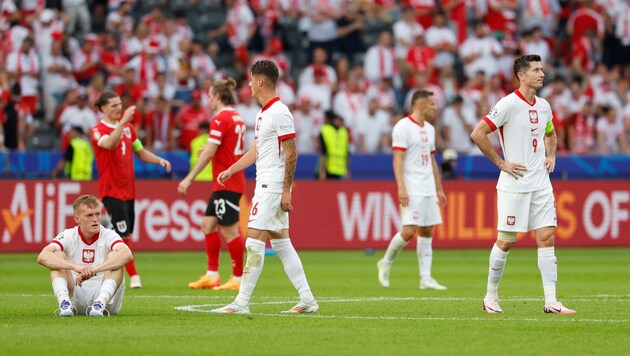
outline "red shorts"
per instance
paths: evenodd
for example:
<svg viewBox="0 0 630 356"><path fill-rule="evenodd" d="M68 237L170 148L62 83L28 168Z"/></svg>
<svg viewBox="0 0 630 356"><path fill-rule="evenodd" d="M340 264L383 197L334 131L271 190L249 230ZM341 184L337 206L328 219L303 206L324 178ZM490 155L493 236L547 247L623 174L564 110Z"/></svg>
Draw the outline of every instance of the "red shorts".
<svg viewBox="0 0 630 356"><path fill-rule="evenodd" d="M28 110L29 114L34 115L36 111L37 103L37 97L35 96L22 96L20 100L20 105L24 108Z"/></svg>

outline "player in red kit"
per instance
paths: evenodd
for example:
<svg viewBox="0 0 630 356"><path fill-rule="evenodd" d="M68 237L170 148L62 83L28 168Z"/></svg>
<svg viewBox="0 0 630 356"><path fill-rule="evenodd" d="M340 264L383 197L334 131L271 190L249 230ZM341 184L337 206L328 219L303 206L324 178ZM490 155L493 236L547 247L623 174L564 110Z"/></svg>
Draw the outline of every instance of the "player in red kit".
<svg viewBox="0 0 630 356"><path fill-rule="evenodd" d="M226 182L225 186L218 184L215 177L213 181L213 192L210 198L202 223L201 229L205 235L208 260L208 266L206 274L201 276L198 281L189 283L189 287L194 289L239 290L243 271L243 261L244 245L238 229L239 213L239 201L245 189L245 173L241 171L233 176L233 180ZM186 177L178 186L178 192L185 196L188 186L211 160L213 172L223 172L242 157L244 153L245 124L238 113L233 107L236 103L233 94L237 83L230 77L226 80L218 80L214 82L209 91L210 109L217 113L210 125L210 133L208 139L208 143L201 152L197 163ZM221 285L218 271L221 243L218 227L220 225L220 232L227 244L232 261L232 276L227 283Z"/></svg>
<svg viewBox="0 0 630 356"><path fill-rule="evenodd" d="M171 169L170 162L157 156L148 150L143 148L134 128L129 122L135 112L135 105L127 108L121 118L122 107L121 100L117 93L105 91L94 104L104 115L103 119L93 128L90 136L95 155L99 177L99 190L102 202L111 218L114 230L120 235L125 243L131 249L129 237L133 232L135 217L134 209L135 193L135 182L133 152L144 162L161 165L169 173ZM130 276L130 288L141 288L141 282L133 261L124 266Z"/></svg>

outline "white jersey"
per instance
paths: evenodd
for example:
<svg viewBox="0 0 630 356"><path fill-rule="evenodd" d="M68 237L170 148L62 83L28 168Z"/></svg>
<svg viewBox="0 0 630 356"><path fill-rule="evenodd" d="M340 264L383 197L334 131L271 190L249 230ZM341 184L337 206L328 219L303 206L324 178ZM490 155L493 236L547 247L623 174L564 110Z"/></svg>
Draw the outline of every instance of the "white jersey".
<svg viewBox="0 0 630 356"><path fill-rule="evenodd" d="M282 192L285 172L285 163L286 159L284 150L282 148L282 141L296 137L293 117L287 106L277 97L268 102L257 114L255 130L256 150L256 175L257 187L262 184L266 184L266 191L271 192Z"/></svg>
<svg viewBox="0 0 630 356"><path fill-rule="evenodd" d="M518 90L500 99L484 120L494 130L499 129L499 136L505 161L526 165L527 169L523 176L517 180L505 172L501 171L496 189L510 192L519 193L530 192L542 190L551 186L549 175L544 165L546 154L544 138L546 126L552 119L552 112L549 104L546 100L536 96L532 105L529 103Z"/></svg>
<svg viewBox="0 0 630 356"><path fill-rule="evenodd" d="M425 121L422 126L408 115L407 117L399 121L394 127L392 135L392 149L406 152L404 160L404 182L409 196L436 196L435 176L434 175L431 156L435 151L435 128L429 123Z"/></svg>
<svg viewBox="0 0 630 356"><path fill-rule="evenodd" d="M87 244L78 226L63 231L54 238L51 243L59 250L64 252L70 262L83 266L87 266L94 267L103 263L106 259L108 255L118 243L124 243L119 235L112 230L107 229L101 225L98 235L93 237L92 242ZM102 278L103 271L96 276Z"/></svg>

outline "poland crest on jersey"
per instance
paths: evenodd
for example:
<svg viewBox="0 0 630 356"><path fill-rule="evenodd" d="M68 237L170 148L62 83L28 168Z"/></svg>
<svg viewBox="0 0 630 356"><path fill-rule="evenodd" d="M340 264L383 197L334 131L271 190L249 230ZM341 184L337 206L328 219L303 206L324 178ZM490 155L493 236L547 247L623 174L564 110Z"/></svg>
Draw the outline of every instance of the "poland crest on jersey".
<svg viewBox="0 0 630 356"><path fill-rule="evenodd" d="M422 142L428 142L428 136L426 132L425 131L421 131L421 138Z"/></svg>
<svg viewBox="0 0 630 356"><path fill-rule="evenodd" d="M124 134L127 138L131 138L131 133L129 128L128 127L124 127L126 128L123 128L123 132Z"/></svg>
<svg viewBox="0 0 630 356"><path fill-rule="evenodd" d="M95 250L93 249L83 249L82 255L82 259L83 263L85 263L89 264L94 262L95 252Z"/></svg>
<svg viewBox="0 0 630 356"><path fill-rule="evenodd" d="M538 124L538 115L536 110L529 110L530 123L534 124Z"/></svg>
<svg viewBox="0 0 630 356"><path fill-rule="evenodd" d="M507 225L510 226L514 226L515 224L515 216L507 216Z"/></svg>

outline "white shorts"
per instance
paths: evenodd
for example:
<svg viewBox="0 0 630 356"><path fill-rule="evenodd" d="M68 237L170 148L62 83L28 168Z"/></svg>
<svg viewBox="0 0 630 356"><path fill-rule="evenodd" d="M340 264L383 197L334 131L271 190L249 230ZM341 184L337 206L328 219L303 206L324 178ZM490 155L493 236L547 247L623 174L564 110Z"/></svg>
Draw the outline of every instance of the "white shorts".
<svg viewBox="0 0 630 356"><path fill-rule="evenodd" d="M439 206L437 196L409 196L409 203L407 207L401 207L402 226L408 225L425 227L426 226L434 226L442 223L442 220Z"/></svg>
<svg viewBox="0 0 630 356"><path fill-rule="evenodd" d="M279 233L289 228L289 214L281 209L281 203L282 193L258 191L254 195L248 221L248 228L264 231L269 231Z"/></svg>
<svg viewBox="0 0 630 356"><path fill-rule="evenodd" d="M515 232L526 232L538 229L544 227L557 226L557 220L555 202L552 186L543 190L525 193L514 193L498 190L497 195L498 225L497 229L500 231Z"/></svg>
<svg viewBox="0 0 630 356"><path fill-rule="evenodd" d="M77 310L77 314L81 315L85 315L88 307L90 307L98 296L102 282L101 278L86 280L81 287L75 286L72 303ZM118 313L122 307L122 303L125 287L125 281L123 277L123 281L105 307L109 313L113 315ZM73 278L76 278L76 274L73 271Z"/></svg>

